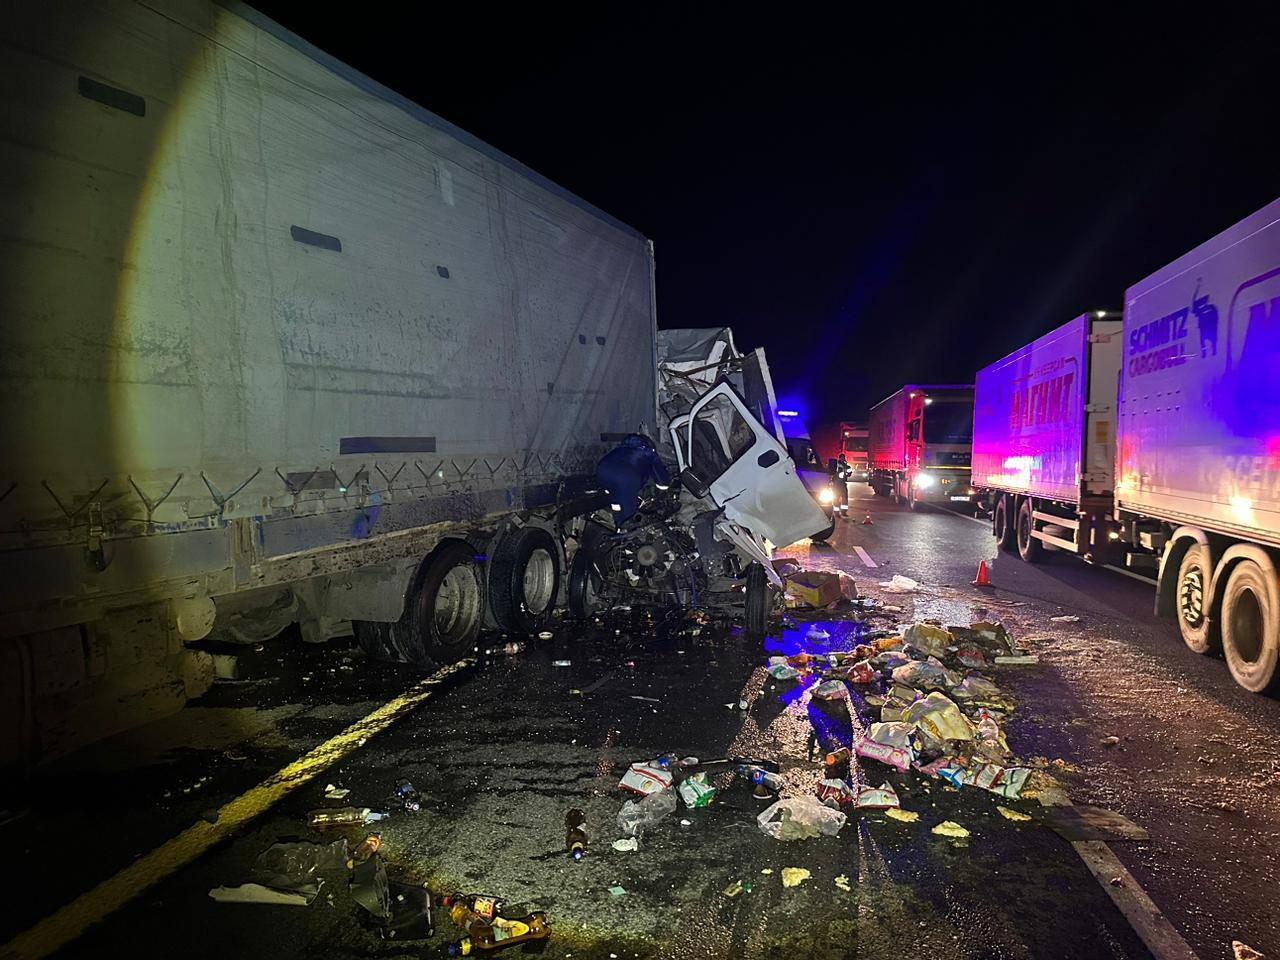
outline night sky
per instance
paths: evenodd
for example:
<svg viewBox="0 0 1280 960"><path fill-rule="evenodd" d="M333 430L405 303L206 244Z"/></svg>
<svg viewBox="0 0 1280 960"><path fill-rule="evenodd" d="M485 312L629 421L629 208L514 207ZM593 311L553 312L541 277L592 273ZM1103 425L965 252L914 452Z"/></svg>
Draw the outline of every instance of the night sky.
<svg viewBox="0 0 1280 960"><path fill-rule="evenodd" d="M658 324L662 327L730 325L741 347L765 346L780 397L805 409L809 422L856 417L904 382L971 382L976 369L1088 308L1122 307L1124 288L1280 195L1280 17L1267 6L1198 5L1193 18L1151 5L1146 18L1109 9L1033 22L1015 8L942 14L923 4L892 20L866 14L837 21L797 7L719 18L666 7L631 6L559 20L541 5L514 16L502 8L437 12L411 23L370 3L357 21L351 6L259 4L259 8L317 45L501 149L645 233L656 243Z"/></svg>

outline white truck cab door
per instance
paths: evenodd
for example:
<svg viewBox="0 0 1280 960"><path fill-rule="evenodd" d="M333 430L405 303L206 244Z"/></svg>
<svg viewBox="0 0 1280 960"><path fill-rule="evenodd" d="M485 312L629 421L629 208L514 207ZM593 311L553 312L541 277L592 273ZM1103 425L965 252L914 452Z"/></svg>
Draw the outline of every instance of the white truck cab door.
<svg viewBox="0 0 1280 960"><path fill-rule="evenodd" d="M730 386L722 383L700 398L689 413L671 424L681 470L688 469L714 502L723 509L726 518L770 542L774 547L783 547L827 528L830 522L797 475L796 468L782 444L751 413Z"/></svg>

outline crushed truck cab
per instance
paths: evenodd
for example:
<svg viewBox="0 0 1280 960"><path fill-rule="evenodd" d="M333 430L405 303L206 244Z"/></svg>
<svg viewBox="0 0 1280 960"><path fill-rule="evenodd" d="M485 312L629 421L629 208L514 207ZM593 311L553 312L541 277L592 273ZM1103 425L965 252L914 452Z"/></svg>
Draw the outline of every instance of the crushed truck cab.
<svg viewBox="0 0 1280 960"><path fill-rule="evenodd" d="M830 522L804 485L783 445L751 412L741 397L726 383L721 383L699 399L690 412L673 421L670 428L682 482L694 496L709 498L724 514L716 526L720 533L765 567L766 574L778 587L782 584L769 561L773 545L784 546L824 530Z"/></svg>

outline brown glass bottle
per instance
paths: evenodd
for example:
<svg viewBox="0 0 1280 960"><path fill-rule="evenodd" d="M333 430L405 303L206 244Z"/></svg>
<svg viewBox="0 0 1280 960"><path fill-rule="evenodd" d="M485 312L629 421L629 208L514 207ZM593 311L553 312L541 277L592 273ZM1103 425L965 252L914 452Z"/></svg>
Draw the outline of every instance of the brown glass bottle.
<svg viewBox="0 0 1280 960"><path fill-rule="evenodd" d="M586 817L583 811L577 808L573 808L566 814L566 850L574 861L579 861L585 856L588 842L588 836L585 830Z"/></svg>

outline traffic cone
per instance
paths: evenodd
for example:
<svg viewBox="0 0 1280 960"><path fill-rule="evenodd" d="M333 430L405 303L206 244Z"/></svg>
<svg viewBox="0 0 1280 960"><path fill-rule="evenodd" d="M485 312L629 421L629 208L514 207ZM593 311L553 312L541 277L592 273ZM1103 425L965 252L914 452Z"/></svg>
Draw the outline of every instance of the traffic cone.
<svg viewBox="0 0 1280 960"><path fill-rule="evenodd" d="M981 587L994 587L989 578L988 568L985 560L981 560L978 566L975 580L972 582L974 586Z"/></svg>
<svg viewBox="0 0 1280 960"><path fill-rule="evenodd" d="M862 525L872 525L873 523L869 509L865 515Z"/></svg>

